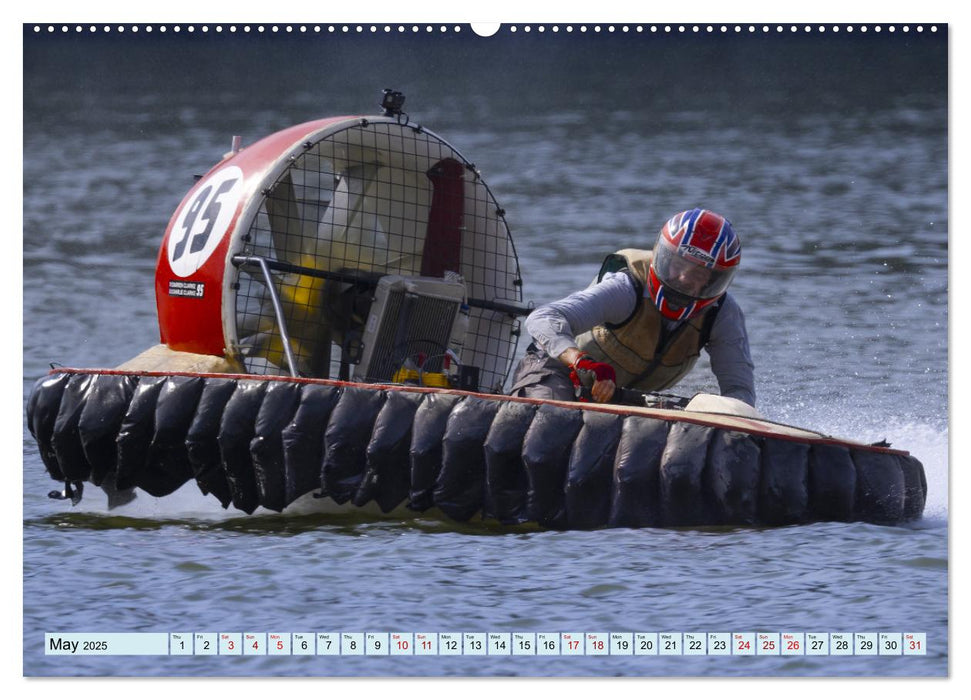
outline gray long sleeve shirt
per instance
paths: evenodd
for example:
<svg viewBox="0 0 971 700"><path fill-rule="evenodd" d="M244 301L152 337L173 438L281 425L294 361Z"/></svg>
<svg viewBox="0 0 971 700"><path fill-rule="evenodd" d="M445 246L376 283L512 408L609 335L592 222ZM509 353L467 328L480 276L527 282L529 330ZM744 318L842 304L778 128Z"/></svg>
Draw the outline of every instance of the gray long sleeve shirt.
<svg viewBox="0 0 971 700"><path fill-rule="evenodd" d="M537 308L526 318L525 327L538 346L551 357L558 357L568 348L576 346L576 336L604 323L620 323L632 315L637 305L637 290L628 275L621 273L612 273L604 276L601 282L562 299ZM705 349L709 355L712 370L718 382L721 394L742 400L750 405L755 406L754 364L751 358L744 318L740 307L730 294L726 294L723 304L716 317ZM669 329L675 328L680 322L665 321Z"/></svg>

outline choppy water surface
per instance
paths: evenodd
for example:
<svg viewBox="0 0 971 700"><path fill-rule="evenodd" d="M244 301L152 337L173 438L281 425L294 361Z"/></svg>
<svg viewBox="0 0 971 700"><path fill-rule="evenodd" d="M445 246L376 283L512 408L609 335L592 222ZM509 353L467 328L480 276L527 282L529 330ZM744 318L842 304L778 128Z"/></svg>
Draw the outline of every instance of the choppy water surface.
<svg viewBox="0 0 971 700"><path fill-rule="evenodd" d="M372 112L383 87L402 89L411 117L438 132L477 164L507 214L523 269L526 298L541 304L587 283L607 251L650 243L667 216L700 204L728 215L743 238L744 262L734 290L746 313L758 375L759 408L769 417L864 441L887 438L925 463L930 488L924 520L910 527L828 524L776 529L626 530L563 533L445 525L433 520L311 515L238 517L186 488L168 499L144 498L110 516L94 493L74 509L45 497L54 488L24 427L24 672L29 675L945 675L948 661L947 156L946 35L906 37L657 37L641 36L393 37L25 37L23 399L51 361L73 366L115 366L157 341L153 287L154 261L166 222L197 173L206 171L241 133L245 143L290 124L328 115ZM359 658L61 658L42 655L43 632L64 631L926 631L927 657ZM703 367L682 388L684 394L716 386Z"/></svg>

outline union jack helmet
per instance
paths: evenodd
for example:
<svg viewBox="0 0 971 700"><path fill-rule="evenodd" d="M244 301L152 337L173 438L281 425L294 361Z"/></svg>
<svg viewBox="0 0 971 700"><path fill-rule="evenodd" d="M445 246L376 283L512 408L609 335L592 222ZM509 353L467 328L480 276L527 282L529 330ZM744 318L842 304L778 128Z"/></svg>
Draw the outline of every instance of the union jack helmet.
<svg viewBox="0 0 971 700"><path fill-rule="evenodd" d="M648 295L665 317L674 320L684 320L696 315L720 298L728 288L740 263L741 251L740 242L730 222L722 216L704 209L697 208L674 215L666 222L659 234L654 249L648 277Z"/></svg>

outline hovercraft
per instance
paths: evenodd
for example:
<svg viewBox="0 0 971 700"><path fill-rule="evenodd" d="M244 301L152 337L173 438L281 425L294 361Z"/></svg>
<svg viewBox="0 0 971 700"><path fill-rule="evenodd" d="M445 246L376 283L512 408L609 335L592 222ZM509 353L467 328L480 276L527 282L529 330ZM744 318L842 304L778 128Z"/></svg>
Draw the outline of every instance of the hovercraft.
<svg viewBox="0 0 971 700"><path fill-rule="evenodd" d="M27 421L50 477L65 486L50 496L79 502L85 481L107 490L110 506L129 501L137 489L161 498L194 480L201 491L242 512L283 511L309 494L335 504L439 512L459 522L481 517L507 524L533 523L552 528L791 524L828 520L896 524L921 517L927 489L923 465L905 451L848 441L766 420L740 401L702 394L688 402L664 395L646 395L642 407L516 398L501 394L516 352L521 317L531 310L522 300L522 275L505 216L475 165L435 133L413 122L402 110L404 95L386 89L380 115L335 117L292 126L244 148L234 136L231 151L190 189L168 224L159 252L155 283L161 343L115 369L56 369L36 382L28 400Z"/></svg>

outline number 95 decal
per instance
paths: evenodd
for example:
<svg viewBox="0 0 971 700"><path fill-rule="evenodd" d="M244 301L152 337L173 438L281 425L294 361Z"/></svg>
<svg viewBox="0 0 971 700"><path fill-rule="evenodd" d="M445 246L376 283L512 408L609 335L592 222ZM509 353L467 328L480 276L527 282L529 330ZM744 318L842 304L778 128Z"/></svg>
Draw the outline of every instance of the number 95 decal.
<svg viewBox="0 0 971 700"><path fill-rule="evenodd" d="M181 209L171 231L167 246L168 262L173 272L180 277L186 277L197 271L206 261L218 245L228 229L242 193L243 173L237 166L228 166L207 178Z"/></svg>

